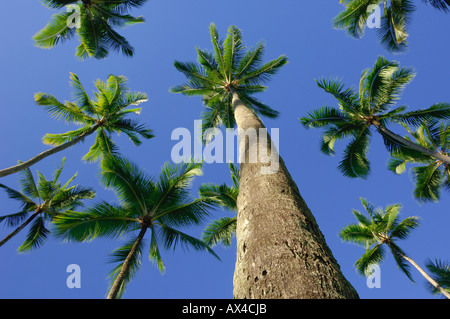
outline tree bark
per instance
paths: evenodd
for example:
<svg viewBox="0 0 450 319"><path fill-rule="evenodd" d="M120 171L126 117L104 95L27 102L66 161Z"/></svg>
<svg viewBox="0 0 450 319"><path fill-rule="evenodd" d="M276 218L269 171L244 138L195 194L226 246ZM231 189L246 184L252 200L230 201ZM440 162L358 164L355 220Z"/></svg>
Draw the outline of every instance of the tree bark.
<svg viewBox="0 0 450 319"><path fill-rule="evenodd" d="M0 170L0 177L4 177L28 168L33 165L45 158L56 153L66 149L69 147L74 145L82 141L86 137L94 133L98 127L102 124L98 123L91 127L92 128L73 140L45 151L30 159L25 162L19 164L2 170Z"/></svg>
<svg viewBox="0 0 450 319"><path fill-rule="evenodd" d="M6 243L12 238L16 235L28 225L36 216L42 212L41 209L37 209L27 220L18 227L11 233L4 238L4 239L0 241L0 247L4 245Z"/></svg>
<svg viewBox="0 0 450 319"><path fill-rule="evenodd" d="M234 278L234 298L239 299L356 299L360 297L342 273L318 226L314 217L302 198L283 161L276 150L271 148L272 142L269 135L263 132L258 135L260 149L270 155L271 159L279 162L277 169L269 173L262 171L270 165L261 162L251 163L249 151L253 143L243 135L239 134L239 150L244 162L240 164L240 178L236 235L237 239L237 257ZM244 132L248 129L266 129L255 113L242 103L237 93L232 88L234 110L238 129Z"/></svg>
<svg viewBox="0 0 450 319"><path fill-rule="evenodd" d="M396 134L385 127L378 122L375 121L373 124L377 127L378 130L388 136L395 141L400 144L402 144L414 150L432 157L447 164L450 164L450 157L447 156L438 152L431 150L420 145L412 142Z"/></svg>
<svg viewBox="0 0 450 319"><path fill-rule="evenodd" d="M130 261L132 257L136 254L138 248L147 230L147 226L143 225L140 232L131 249L126 259L123 264L120 272L116 278L111 288L107 297L107 299L116 299L123 282L126 274L130 265Z"/></svg>

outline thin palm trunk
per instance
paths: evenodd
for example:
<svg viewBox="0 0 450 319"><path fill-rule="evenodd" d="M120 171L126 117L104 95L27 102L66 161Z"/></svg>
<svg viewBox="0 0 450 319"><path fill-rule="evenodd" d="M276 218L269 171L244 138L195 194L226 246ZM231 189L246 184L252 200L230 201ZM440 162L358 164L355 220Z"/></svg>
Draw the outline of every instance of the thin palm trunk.
<svg viewBox="0 0 450 319"><path fill-rule="evenodd" d="M270 154L270 159L278 161L278 168L270 173L263 174L261 170L270 165L259 160L255 163L249 162L252 141L239 133L239 151L241 156L240 173L240 183L237 204L238 209L236 234L237 242L237 257L234 278L234 298L242 299L355 299L360 297L343 275L317 224L315 219L303 199L277 151L271 148L272 142L266 131L257 131L265 128L257 116L240 100L237 92L231 87L236 124L241 133L249 129L255 129L258 136L257 142L260 151Z"/></svg>
<svg viewBox="0 0 450 319"><path fill-rule="evenodd" d="M421 153L428 155L436 159L445 163L450 164L450 157L435 151L431 150L420 145L412 142L394 133L376 121L374 121L374 125L376 126L379 131L383 133L396 142L405 145L410 148Z"/></svg>
<svg viewBox="0 0 450 319"><path fill-rule="evenodd" d="M4 245L6 243L16 235L22 230L38 215L43 211L39 208L23 223L18 227L11 233L4 238L4 239L0 241L0 247Z"/></svg>
<svg viewBox="0 0 450 319"><path fill-rule="evenodd" d="M41 153L25 162L19 164L2 170L0 170L0 178L20 171L26 169L47 157L56 153L64 150L84 140L88 136L94 133L97 128L101 126L101 123L97 123L90 129L78 137L69 142L63 144L52 148L48 150Z"/></svg>
<svg viewBox="0 0 450 319"><path fill-rule="evenodd" d="M130 262L136 253L141 242L147 230L147 226L143 225L140 232L131 249L128 255L123 264L120 272L116 278L113 284L107 297L107 299L116 299L121 286L124 280L130 266Z"/></svg>
<svg viewBox="0 0 450 319"><path fill-rule="evenodd" d="M397 250L397 251L401 256L403 258L415 267L422 275L422 276L444 295L446 298L450 299L450 293L442 287L432 278L412 259Z"/></svg>

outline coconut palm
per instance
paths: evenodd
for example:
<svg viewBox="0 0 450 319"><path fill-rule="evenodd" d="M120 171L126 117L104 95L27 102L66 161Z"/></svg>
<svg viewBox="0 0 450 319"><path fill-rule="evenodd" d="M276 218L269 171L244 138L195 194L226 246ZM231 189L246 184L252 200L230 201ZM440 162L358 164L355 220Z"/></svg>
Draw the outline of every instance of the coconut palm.
<svg viewBox="0 0 450 319"><path fill-rule="evenodd" d="M150 238L150 260L155 263L158 269L162 272L166 269L160 253L161 243L166 249L175 248L179 245L201 251L207 251L219 258L212 250L200 240L180 231L182 227L197 225L203 221L208 214L207 210L210 206L206 199L193 199L190 194L191 188L191 183L195 177L201 174L201 163L190 162L177 165L164 164L157 182L140 170L138 166L121 157L114 157L108 156L102 160L102 181L105 186L114 190L119 200L118 204L113 203L101 202L83 212L75 212L62 216L55 221L58 235L72 241L90 241L98 237L117 238L127 235L130 239L125 245L112 252L112 261L118 263L110 275L111 283L107 299L121 298L127 285L139 268L144 247L143 238L148 234Z"/></svg>
<svg viewBox="0 0 450 319"><path fill-rule="evenodd" d="M148 100L146 94L139 92L133 93L126 87L127 79L123 76L110 75L105 83L99 80L96 81L95 86L97 90L94 94L94 99L89 98L77 75L71 73L71 84L75 98L74 102L61 102L52 95L43 93L35 93L35 100L37 104L42 106L54 117L77 125L82 127L75 130L60 134L46 134L43 138L43 142L54 147L41 153L27 161L0 171L0 177L9 175L29 167L34 164L51 155L64 150L83 141L90 135L96 133L95 142L90 148L88 153L82 159L91 162L99 160L103 154L114 154L118 152L118 148L111 138L112 134L125 133L136 147L142 143L140 137L147 139L153 138L152 131L137 121L126 118L130 114L140 114L142 108L134 107Z"/></svg>
<svg viewBox="0 0 450 319"><path fill-rule="evenodd" d="M21 185L21 191L17 191L1 183L0 188L3 188L11 199L17 200L21 206L21 211L17 213L3 216L0 216L0 222L4 222L10 227L18 227L0 242L1 247L31 223L32 223L26 239L18 249L19 252L25 252L39 247L44 244L50 231L46 227L46 222L51 222L57 217L65 214L83 205L83 199L91 199L95 196L95 192L89 188L85 188L77 185L69 186L77 174L76 174L63 185L58 181L65 163L65 157L59 168L55 171L51 180L47 180L42 173L38 172L38 178L37 182L28 168L22 172L23 176L20 181Z"/></svg>
<svg viewBox="0 0 450 319"><path fill-rule="evenodd" d="M371 135L371 128L375 128L377 132L381 134L386 147L391 152L396 151L400 148L411 149L446 163L450 164L450 157L440 153L404 138L391 131L387 126L393 123L401 123L414 126L418 126L425 121L450 118L450 104L444 103L437 103L426 109L420 109L415 111L405 112L407 106L394 107L403 89L413 78L415 74L411 68L400 67L398 62L387 60L380 56L372 68L364 70L361 76L358 91L353 88L344 89L344 84L337 80L328 80L324 79L317 81L318 86L335 97L339 103L339 108L329 107L324 107L312 112L299 120L307 128L324 128L321 146L321 151L328 155L334 155L334 145L337 140L351 138L350 142L345 149L343 157L338 168L346 176L354 178L366 178L370 171L370 163L367 157Z"/></svg>
<svg viewBox="0 0 450 319"><path fill-rule="evenodd" d="M398 174L405 173L407 164L417 164L412 169L414 182L415 182L414 196L420 203L433 201L435 202L439 201L442 188L446 190L450 190L450 166L449 164L413 150L401 148L391 154L391 158L388 164L389 169ZM416 143L426 148L431 149L444 155L449 156L450 139L450 124L436 121L424 123L414 131L407 126L405 127L414 139ZM410 139L407 135L405 138Z"/></svg>
<svg viewBox="0 0 450 319"><path fill-rule="evenodd" d="M344 277L313 217L273 144L267 130L258 115L274 118L278 113L254 97L255 93L263 92L266 88L265 84L288 62L284 55L263 64L264 44L259 44L256 48L248 49L244 46L240 30L234 26L229 27L227 36L222 41L215 26L211 23L210 34L213 48L212 52L197 48L198 63L187 63L175 62L175 67L186 76L188 83L171 88L171 92L203 97L205 108L203 115L204 127L217 127L223 124L229 127L237 126L240 158L240 178L236 232L237 244L237 260L234 278L234 296L239 299L244 298L357 298L357 293ZM318 271L313 274L306 268L309 263L316 263ZM306 248L302 243L309 243ZM258 266L253 262L258 259Z"/></svg>
<svg viewBox="0 0 450 319"><path fill-rule="evenodd" d="M411 0L392 0L388 2L387 0L342 0L340 1L346 8L337 16L333 20L333 26L338 29L345 29L348 35L359 40L364 35L368 20L372 12L371 6L378 6L381 15L381 5L383 2L383 14L380 18L380 24L376 30L380 39L380 43L390 52L403 52L408 48L407 37L409 36L407 30L412 14L415 10L415 6ZM447 12L450 7L450 0L423 0L422 2L432 5L436 9Z"/></svg>
<svg viewBox="0 0 450 319"><path fill-rule="evenodd" d="M102 59L107 57L110 49L120 52L126 56L131 57L134 53L134 49L126 39L113 29L119 27L124 27L145 21L143 17L134 17L126 13L132 8L143 6L147 0L71 0L41 0L46 7L53 9L60 9L67 7L65 11L53 15L50 22L33 37L36 46L41 48L48 49L55 47L58 43L67 41L78 35L80 43L76 50L76 56L82 59L93 57L97 59Z"/></svg>
<svg viewBox="0 0 450 319"><path fill-rule="evenodd" d="M450 294L450 263L439 260L434 261L429 260L425 263L427 268L432 274L433 279L444 289ZM435 288L434 286L430 285L431 290L433 294L442 294L441 290Z"/></svg>
<svg viewBox="0 0 450 319"><path fill-rule="evenodd" d="M402 220L399 219L401 205L397 204L387 205L385 209L381 207L376 208L365 199L361 198L361 202L365 210L369 217L357 210L353 210L353 213L358 222L357 224L351 224L343 228L340 233L340 237L345 241L351 242L365 247L366 251L361 258L356 261L355 265L358 272L363 275L369 274L372 265L379 265L383 260L385 256L385 247L387 246L391 252L399 269L413 282L408 263L415 267L433 286L444 294L448 298L450 298L450 293L447 292L434 280L413 260L398 246L397 241L406 239L411 232L420 225L417 217L408 217Z"/></svg>
<svg viewBox="0 0 450 319"><path fill-rule="evenodd" d="M224 208L235 213L237 212L237 200L239 189L239 170L237 166L230 163L229 167L233 184L231 187L224 183L220 185L212 184L202 184L199 191L201 198L206 198ZM202 239L208 246L212 247L220 243L225 246L230 246L233 235L236 233L237 219L236 215L232 217L223 217L210 223L205 229L202 235Z"/></svg>

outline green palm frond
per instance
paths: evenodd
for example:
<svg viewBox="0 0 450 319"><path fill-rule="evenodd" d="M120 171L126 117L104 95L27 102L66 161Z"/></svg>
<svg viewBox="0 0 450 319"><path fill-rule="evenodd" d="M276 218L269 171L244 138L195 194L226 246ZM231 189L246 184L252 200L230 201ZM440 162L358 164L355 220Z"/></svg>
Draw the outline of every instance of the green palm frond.
<svg viewBox="0 0 450 319"><path fill-rule="evenodd" d="M67 22L72 13L70 12L61 12L63 13L54 14L52 17L50 22L41 30L36 34L35 34L33 38L37 47L45 49L50 49L54 47L59 43L62 43L71 39L75 36L76 32L76 28L70 28Z"/></svg>
<svg viewBox="0 0 450 319"><path fill-rule="evenodd" d="M93 240L99 237L114 238L120 238L126 233L137 228L140 223L135 213L119 205L113 205L103 201L89 208L84 212L78 212L72 211L65 214L56 216L54 223L56 227L56 234L70 241L84 242Z"/></svg>
<svg viewBox="0 0 450 319"><path fill-rule="evenodd" d="M42 48L52 48L61 42L71 39L76 35L78 35L80 43L76 50L75 55L82 60L89 58L103 59L107 57L110 50L120 52L124 55L130 57L134 55L134 49L127 40L113 28L121 28L136 24L145 22L144 17L136 17L126 14L130 9L140 7L144 5L147 0L136 0L132 1L118 0L112 2L102 1L72 1L64 0L60 1L52 0L43 0L44 5L52 9L61 9L69 5L73 5L79 8L74 11L63 12L54 14L50 22L33 37L35 41L35 45ZM73 26L69 24L69 19L78 19L79 25Z"/></svg>
<svg viewBox="0 0 450 319"><path fill-rule="evenodd" d="M432 262L429 258L426 262L426 267L431 273L433 278L441 287L450 292L450 263L437 259ZM440 294L441 292L430 284L429 287L433 294Z"/></svg>
<svg viewBox="0 0 450 319"><path fill-rule="evenodd" d="M364 34L367 23L367 19L369 15L368 8L371 5L377 5L382 1L378 0L356 0L354 1L344 1L345 10L340 13L334 18L332 22L334 27L338 29L345 29L349 35L355 38L361 38Z"/></svg>
<svg viewBox="0 0 450 319"><path fill-rule="evenodd" d="M449 11L450 7L450 0L422 0L423 3L429 4L435 8L436 9L442 11L446 13Z"/></svg>
<svg viewBox="0 0 450 319"><path fill-rule="evenodd" d="M370 163L367 157L368 150L369 144L370 132L367 126L364 129L360 131L358 135L354 137L352 141L348 144L344 151L343 159L342 159L338 168L344 176L355 178L357 177L361 178L365 178L369 175L370 171Z"/></svg>
<svg viewBox="0 0 450 319"><path fill-rule="evenodd" d="M408 35L407 29L413 12L415 11L415 7L412 1L408 0L396 1L392 1L370 0L347 0L339 2L346 7L332 20L333 26L337 29L342 29L346 30L347 34L353 38L360 39L364 36L367 25L368 19L371 13L370 6L377 6L380 12L380 27L377 31L380 41L387 51L392 52L404 52L407 48L407 43L406 39ZM383 9L380 7L383 3Z"/></svg>
<svg viewBox="0 0 450 319"><path fill-rule="evenodd" d="M26 239L18 249L19 252L23 253L41 247L45 242L50 231L45 227L45 222L44 217L40 216L33 221L28 233Z"/></svg>
<svg viewBox="0 0 450 319"><path fill-rule="evenodd" d="M7 227L14 227L22 223L29 215L30 210L23 210L17 213L0 216L0 223L4 221Z"/></svg>
<svg viewBox="0 0 450 319"><path fill-rule="evenodd" d="M201 240L193 237L187 234L173 228L169 227L166 225L161 225L160 230L160 235L164 243L164 248L168 249L172 248L174 250L177 246L181 246L182 248L187 250L191 248L198 251L207 251L216 258L220 260L219 256L207 245Z"/></svg>
<svg viewBox="0 0 450 319"><path fill-rule="evenodd" d="M380 244L376 244L365 252L360 259L357 260L355 264L356 270L362 275L366 275L366 276L370 274L369 271L371 266L374 265L379 265L383 260L385 256L385 248Z"/></svg>
<svg viewBox="0 0 450 319"><path fill-rule="evenodd" d="M217 220L210 223L204 230L202 234L202 239L208 246L213 247L218 244L221 244L225 246L230 246L231 244L232 237L236 232L237 220L237 216L231 218L227 217L223 217Z"/></svg>
<svg viewBox="0 0 450 319"><path fill-rule="evenodd" d="M166 268L161 256L158 241L158 237L156 233L158 230L156 227L152 226L151 229L151 238L150 249L149 258L157 267L161 273L164 273Z"/></svg>
<svg viewBox="0 0 450 319"><path fill-rule="evenodd" d="M406 52L408 45L406 38L408 37L407 28L410 14L414 11L414 7L411 1L405 0L403 1L392 1L390 7L386 8L383 18L381 20L381 27L377 30L380 39L380 43L385 47L388 52Z"/></svg>
<svg viewBox="0 0 450 319"><path fill-rule="evenodd" d="M398 268L406 275L411 282L415 283L410 272L410 266L403 257L404 256L406 255L395 243L391 241L389 245L389 247L396 263Z"/></svg>

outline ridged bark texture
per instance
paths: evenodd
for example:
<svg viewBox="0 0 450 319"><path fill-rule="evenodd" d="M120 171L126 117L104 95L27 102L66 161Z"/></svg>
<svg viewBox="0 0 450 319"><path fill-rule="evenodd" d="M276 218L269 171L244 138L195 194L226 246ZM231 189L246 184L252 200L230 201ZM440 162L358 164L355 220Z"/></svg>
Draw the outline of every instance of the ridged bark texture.
<svg viewBox="0 0 450 319"><path fill-rule="evenodd" d="M301 196L297 187L276 150L271 151L271 139L267 137L267 153L271 153L272 160L279 160L278 169L270 174L263 174L261 168L270 164L256 163L249 163L249 152L251 141L243 135L239 137L241 157L245 149L245 162L240 164L240 180L238 202L237 232L237 257L234 278L234 298L239 299L356 299L360 297L342 273L318 226L314 217ZM233 93L233 101L238 128L243 132L250 128L265 128L257 116L240 101L236 93ZM264 151L265 147L259 148Z"/></svg>

